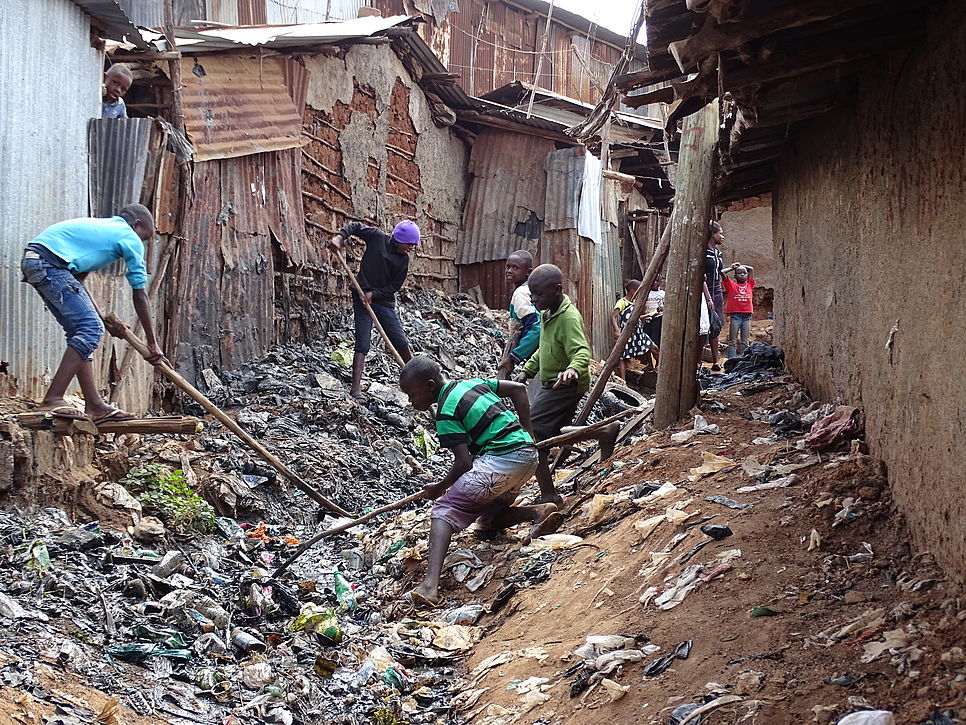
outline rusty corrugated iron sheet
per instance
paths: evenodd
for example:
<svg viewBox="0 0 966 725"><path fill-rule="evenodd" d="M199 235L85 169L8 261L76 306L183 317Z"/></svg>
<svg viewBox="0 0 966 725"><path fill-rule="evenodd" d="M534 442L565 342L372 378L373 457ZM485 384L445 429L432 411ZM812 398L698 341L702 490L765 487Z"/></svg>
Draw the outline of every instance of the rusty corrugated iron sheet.
<svg viewBox="0 0 966 725"><path fill-rule="evenodd" d="M545 157L554 147L554 142L539 137L488 129L479 135L474 143L468 169L472 177L464 211L463 236L457 248L456 264L464 264L505 259L510 252L522 247L534 247L543 227L545 191L543 166Z"/></svg>
<svg viewBox="0 0 966 725"><path fill-rule="evenodd" d="M153 120L146 118L127 118L123 119L91 119L89 129L89 163L90 167L89 190L89 205L92 216L107 217L115 215L124 205L140 202L142 186L144 182L148 148L151 139Z"/></svg>
<svg viewBox="0 0 966 725"><path fill-rule="evenodd" d="M289 266L299 267L307 265L318 266L320 260L317 251L306 234L301 178L302 156L300 149L291 149L260 155L263 161L263 175L261 180L266 196L266 212L269 228L286 256Z"/></svg>
<svg viewBox="0 0 966 725"><path fill-rule="evenodd" d="M187 132L195 148L195 161L204 161L296 147L301 143L301 120L287 87L280 58L259 58L250 56L210 55L199 59L185 58L180 62L183 84L182 94Z"/></svg>
<svg viewBox="0 0 966 725"><path fill-rule="evenodd" d="M545 229L550 230L577 229L578 209L585 159L585 151L581 146L553 151L547 154L544 167L546 175L545 214Z"/></svg>

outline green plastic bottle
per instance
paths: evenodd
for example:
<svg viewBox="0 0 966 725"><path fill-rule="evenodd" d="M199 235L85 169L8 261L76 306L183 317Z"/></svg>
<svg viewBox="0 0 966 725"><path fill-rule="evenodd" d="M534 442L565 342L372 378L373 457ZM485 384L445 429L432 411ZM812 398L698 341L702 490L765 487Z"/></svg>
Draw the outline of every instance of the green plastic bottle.
<svg viewBox="0 0 966 725"><path fill-rule="evenodd" d="M355 594L350 583L337 570L332 573L333 579L333 587L336 597L341 609L346 610L353 610L358 607Z"/></svg>

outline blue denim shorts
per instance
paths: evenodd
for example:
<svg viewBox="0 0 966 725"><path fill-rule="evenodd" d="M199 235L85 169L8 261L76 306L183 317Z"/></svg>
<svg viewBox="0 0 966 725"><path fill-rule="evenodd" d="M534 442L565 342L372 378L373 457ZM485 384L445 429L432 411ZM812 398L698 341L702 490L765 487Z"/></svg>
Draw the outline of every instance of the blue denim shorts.
<svg viewBox="0 0 966 725"><path fill-rule="evenodd" d="M51 264L35 252L28 250L22 259L21 270L25 281L32 285L40 295L44 303L64 330L68 347L74 349L83 360L92 360L94 350L98 347L105 328L85 288L68 269L59 268Z"/></svg>

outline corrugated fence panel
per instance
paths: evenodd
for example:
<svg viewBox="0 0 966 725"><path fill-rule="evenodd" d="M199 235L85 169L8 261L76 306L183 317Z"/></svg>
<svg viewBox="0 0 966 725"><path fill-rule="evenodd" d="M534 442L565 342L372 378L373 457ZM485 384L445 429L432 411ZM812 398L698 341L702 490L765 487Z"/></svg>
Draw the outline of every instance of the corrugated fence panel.
<svg viewBox="0 0 966 725"><path fill-rule="evenodd" d="M90 208L92 217L112 217L125 205L139 202L145 173L145 168L153 121L147 118L129 118L125 119L91 119L89 128L90 178Z"/></svg>
<svg viewBox="0 0 966 725"><path fill-rule="evenodd" d="M585 162L585 151L576 147L557 150L548 154L545 161L545 168L547 177L545 203L545 229L550 230L577 229L579 199Z"/></svg>
<svg viewBox="0 0 966 725"><path fill-rule="evenodd" d="M469 169L472 179L464 211L463 236L457 248L456 264L464 264L505 259L510 252L522 247L534 248L543 228L545 186L544 159L554 147L553 142L539 137L498 131L486 130L476 139L471 154Z"/></svg>
<svg viewBox="0 0 966 725"><path fill-rule="evenodd" d="M38 398L46 388L47 378L57 366L65 348L63 332L43 306L37 293L28 285L20 283L19 264L25 244L49 224L87 214L87 120L100 114L101 57L90 45L90 17L68 0L4 0L0 5L0 115L0 294L0 360L10 361L10 373L17 377L24 393ZM56 38L56 52L50 52L51 38Z"/></svg>

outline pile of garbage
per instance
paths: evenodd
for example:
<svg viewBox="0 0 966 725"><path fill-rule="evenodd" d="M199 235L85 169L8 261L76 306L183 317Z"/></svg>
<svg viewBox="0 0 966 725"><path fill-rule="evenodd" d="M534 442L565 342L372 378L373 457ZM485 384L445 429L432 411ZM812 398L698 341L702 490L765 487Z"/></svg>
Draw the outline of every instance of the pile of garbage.
<svg viewBox="0 0 966 725"><path fill-rule="evenodd" d="M310 345L275 346L260 358L232 370L204 369L200 387L210 399L329 498L351 511L383 505L406 495L428 482L427 476L442 476L448 464L448 456L438 455L430 416L408 409L408 399L398 388L398 367L377 336L367 362L363 402L348 396L353 352L351 311L335 309L326 311L325 333ZM493 375L506 339L505 314L477 305L466 296L446 297L432 289L402 294L399 311L414 351L433 355L452 378ZM234 489L240 479L249 482L256 498L269 491L263 484L276 482L276 473L225 429L213 422L201 436L199 450L191 456L202 477L231 475ZM206 412L187 400L186 411L200 416ZM285 506L287 514L299 513Z"/></svg>
<svg viewBox="0 0 966 725"><path fill-rule="evenodd" d="M740 384L766 382L784 373L784 353L781 348L762 342L754 342L745 349L741 355L727 360L724 365L724 373L716 374L703 367L699 372L699 384L703 390L723 390Z"/></svg>

